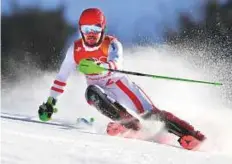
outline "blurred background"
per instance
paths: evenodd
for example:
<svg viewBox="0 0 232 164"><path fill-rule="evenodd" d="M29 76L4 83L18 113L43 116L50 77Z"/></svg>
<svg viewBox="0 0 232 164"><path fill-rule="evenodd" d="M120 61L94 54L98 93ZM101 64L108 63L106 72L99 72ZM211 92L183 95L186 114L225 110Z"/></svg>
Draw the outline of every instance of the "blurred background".
<svg viewBox="0 0 232 164"><path fill-rule="evenodd" d="M1 92L2 112L21 114L37 118L38 106L47 99L50 87L58 70L65 53L70 44L79 37L77 22L82 11L90 7L97 7L103 10L107 19L107 33L116 36L124 45L124 69L128 70L161 75L222 82L223 86L198 85L191 83L185 83L163 80L157 80L133 76L129 77L145 90L158 108L172 112L186 120L204 132L210 140L208 150L232 153L232 133L231 129L232 121L232 29L232 0L104 0L1 0ZM68 120L74 120L79 116L94 116L99 124L102 122L104 128L107 123L100 114L86 103L84 94L86 86L84 77L75 72L75 76L70 77L65 93L58 103L59 112L53 117Z"/></svg>
<svg viewBox="0 0 232 164"><path fill-rule="evenodd" d="M201 51L200 56L202 57L206 56L215 63L222 60L229 64L226 65L226 70L230 72L232 60L232 0L130 0L109 0L105 1L97 0L16 0L2 0L1 5L1 47L2 85L11 83L17 81L20 75L30 75L30 70L34 67L39 75L40 71L52 71L58 69L66 51L71 42L79 37L77 24L79 16L84 9L90 7L97 7L103 10L107 19L108 34L117 36L125 47L144 46L170 45L181 50L185 48L190 52L196 50Z"/></svg>

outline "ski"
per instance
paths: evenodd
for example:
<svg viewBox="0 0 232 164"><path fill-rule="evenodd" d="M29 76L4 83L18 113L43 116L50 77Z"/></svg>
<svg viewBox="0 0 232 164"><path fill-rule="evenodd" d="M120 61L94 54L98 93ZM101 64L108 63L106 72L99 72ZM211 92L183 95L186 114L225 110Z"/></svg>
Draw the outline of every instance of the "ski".
<svg viewBox="0 0 232 164"><path fill-rule="evenodd" d="M54 119L48 122L43 122L37 119L36 116L30 116L15 114L5 113L1 113L1 119L5 119L9 120L25 122L35 124L42 124L48 126L55 126L59 128L70 130L78 130L79 132L92 134L99 135L107 135L104 133L100 133L89 131L87 127L93 126L94 122L95 122L94 118L90 117L89 119L82 117L77 118L76 122L70 122L62 120L56 119ZM157 140L157 136L161 136L160 135L164 129L160 129L160 131L155 134L147 133L145 132L147 131L135 131L129 130L123 134L116 136L121 138L130 139L134 139L144 141L151 142L172 147L187 150L180 146L174 145L167 142L162 142L159 137ZM166 136L164 134L161 138ZM194 151L200 151L198 150L191 150Z"/></svg>

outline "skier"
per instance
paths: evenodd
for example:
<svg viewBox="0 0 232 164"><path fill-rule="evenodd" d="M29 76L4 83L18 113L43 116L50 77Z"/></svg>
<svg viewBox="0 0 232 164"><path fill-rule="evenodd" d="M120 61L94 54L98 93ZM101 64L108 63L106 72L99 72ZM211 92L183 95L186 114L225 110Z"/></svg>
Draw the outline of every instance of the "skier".
<svg viewBox="0 0 232 164"><path fill-rule="evenodd" d="M81 39L75 41L73 45L68 50L65 58L51 88L47 102L40 105L38 112L40 120L45 121L50 120L53 113L56 112L55 106L58 98L64 91L69 74L76 69L85 74L88 87L85 94L87 102L113 121L107 125L107 133L112 136L124 133L129 129L136 131L140 130L142 126L140 122L130 111L131 109L139 118L146 119L155 119L164 122L166 129L179 137L178 141L183 148L192 149L196 146L195 141L202 141L206 138L200 131L196 131L191 125L175 116L171 113L166 111L160 110L154 105L142 89L132 81L125 75L108 71L104 71L101 69L96 69L100 67L114 69L122 69L123 55L123 49L121 43L114 37L105 34L106 26L106 19L102 11L96 8L90 8L83 11L79 19L79 28L81 36Z"/></svg>

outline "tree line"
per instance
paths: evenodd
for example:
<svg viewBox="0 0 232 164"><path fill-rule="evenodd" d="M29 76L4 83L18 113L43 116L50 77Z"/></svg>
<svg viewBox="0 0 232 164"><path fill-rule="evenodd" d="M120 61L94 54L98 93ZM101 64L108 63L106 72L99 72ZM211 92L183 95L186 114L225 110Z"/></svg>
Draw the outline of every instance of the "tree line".
<svg viewBox="0 0 232 164"><path fill-rule="evenodd" d="M220 53L220 58L226 58L232 61L232 1L230 0L226 4L222 5L216 1L212 1L205 7L204 14L204 18L202 21L198 22L193 21L189 16L184 13L181 14L179 20L180 27L180 31L176 32L168 31L166 34L166 40L169 44L176 45L180 44L182 45L187 44L194 48L201 49L205 49L211 51L213 55L218 55L218 57Z"/></svg>
<svg viewBox="0 0 232 164"><path fill-rule="evenodd" d="M17 76L16 70L17 70L19 66L28 66L32 65L43 70L52 70L58 68L64 51L64 48L69 38L78 30L67 22L64 17L64 7L62 6L53 10L44 10L37 8L14 8L13 13L7 15L5 14L2 15L2 36L1 40L2 58L1 62L2 68L2 78L16 78ZM203 21L197 22L193 21L189 16L184 13L181 14L179 20L180 28L179 32L168 31L165 35L165 39L167 43L174 45L191 43L193 47L201 48L203 45L214 51L214 55L223 54L223 57L232 59L232 0L223 5L218 4L217 1L211 1L206 7Z"/></svg>

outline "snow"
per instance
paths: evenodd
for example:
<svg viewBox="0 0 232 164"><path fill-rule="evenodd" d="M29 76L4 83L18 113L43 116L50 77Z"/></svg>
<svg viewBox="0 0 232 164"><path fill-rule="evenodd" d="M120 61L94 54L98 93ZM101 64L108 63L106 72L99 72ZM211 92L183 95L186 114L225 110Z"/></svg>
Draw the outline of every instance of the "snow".
<svg viewBox="0 0 232 164"><path fill-rule="evenodd" d="M113 137L91 133L90 133L76 129L67 129L57 126L26 122L2 118L1 122L2 126L2 138L1 142L2 150L2 157L1 162L4 163L18 164L45 163L57 163L61 164L64 163L76 164L80 163L91 164L91 163L100 164L108 163L115 164L141 164L160 163L171 164L175 163L190 164L203 163L216 164L220 163L227 164L231 163L232 158L225 155L205 152L188 151L182 149L154 143L132 139L126 139L118 137Z"/></svg>

